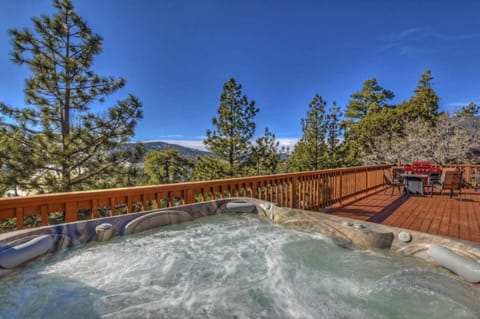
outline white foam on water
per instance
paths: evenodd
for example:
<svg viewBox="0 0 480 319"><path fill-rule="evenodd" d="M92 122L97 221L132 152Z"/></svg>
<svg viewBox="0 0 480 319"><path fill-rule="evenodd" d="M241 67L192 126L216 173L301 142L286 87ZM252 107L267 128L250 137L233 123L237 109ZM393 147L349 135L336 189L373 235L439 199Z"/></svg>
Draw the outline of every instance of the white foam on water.
<svg viewBox="0 0 480 319"><path fill-rule="evenodd" d="M0 318L147 318L394 318L480 318L480 307L476 304L480 297L478 290L448 274L406 259L396 258L369 251L351 250L338 247L326 236L309 234L277 226L251 215L235 216L216 216L115 239L108 243L94 243L33 263L29 267L3 279L0 283Z"/></svg>

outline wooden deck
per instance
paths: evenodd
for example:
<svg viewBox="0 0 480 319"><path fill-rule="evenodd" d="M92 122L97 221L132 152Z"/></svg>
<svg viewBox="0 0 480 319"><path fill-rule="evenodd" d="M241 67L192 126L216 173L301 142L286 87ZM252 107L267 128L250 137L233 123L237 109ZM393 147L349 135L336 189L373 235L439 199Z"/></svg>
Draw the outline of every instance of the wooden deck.
<svg viewBox="0 0 480 319"><path fill-rule="evenodd" d="M454 194L451 199L448 193L423 196L410 196L394 191L394 195L390 189L385 192L383 190L365 198L342 205L338 205L323 209L322 211L336 215L403 228L470 241L480 242L480 190L463 189L460 195Z"/></svg>

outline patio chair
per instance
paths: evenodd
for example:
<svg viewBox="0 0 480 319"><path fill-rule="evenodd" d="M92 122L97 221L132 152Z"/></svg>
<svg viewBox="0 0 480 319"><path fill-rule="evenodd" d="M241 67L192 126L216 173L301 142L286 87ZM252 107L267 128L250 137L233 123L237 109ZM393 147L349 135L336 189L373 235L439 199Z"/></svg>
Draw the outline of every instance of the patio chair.
<svg viewBox="0 0 480 319"><path fill-rule="evenodd" d="M454 169L456 170L450 170L446 171L444 177L442 181L442 184L441 195L445 189L450 189L450 197L454 196L453 195L453 191L457 189L460 196L461 192L462 180L462 170Z"/></svg>
<svg viewBox="0 0 480 319"><path fill-rule="evenodd" d="M430 193L432 197L433 193L433 192L435 188L439 188L439 192L443 194L443 185L447 172L454 172L458 170L455 168L442 168L442 173L440 177L440 180L438 180L438 175L434 176L432 180L431 179L430 175L429 174L429 179L427 185L427 187L431 189Z"/></svg>
<svg viewBox="0 0 480 319"><path fill-rule="evenodd" d="M385 184L384 192L385 194L388 187L386 186L390 186L392 190L392 195L393 195L395 187L397 187L399 192L400 192L400 188L404 186L403 179L402 175L404 172L403 168L399 167L394 167L391 169L385 169L384 172L384 186Z"/></svg>
<svg viewBox="0 0 480 319"><path fill-rule="evenodd" d="M442 175L438 172L430 172L428 176L427 184L425 187L428 189L430 189L430 195L432 198L433 194L433 189L438 186L439 187L441 187L442 183Z"/></svg>

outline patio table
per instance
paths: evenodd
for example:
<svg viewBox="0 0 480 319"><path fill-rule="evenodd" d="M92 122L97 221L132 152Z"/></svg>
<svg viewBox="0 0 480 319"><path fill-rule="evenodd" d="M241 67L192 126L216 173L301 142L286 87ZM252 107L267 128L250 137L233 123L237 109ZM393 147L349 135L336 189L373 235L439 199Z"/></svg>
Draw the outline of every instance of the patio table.
<svg viewBox="0 0 480 319"><path fill-rule="evenodd" d="M424 194L424 180L429 177L427 176L429 175L421 174L404 174L400 175L403 177L405 187L404 189L407 194L417 194L423 196Z"/></svg>

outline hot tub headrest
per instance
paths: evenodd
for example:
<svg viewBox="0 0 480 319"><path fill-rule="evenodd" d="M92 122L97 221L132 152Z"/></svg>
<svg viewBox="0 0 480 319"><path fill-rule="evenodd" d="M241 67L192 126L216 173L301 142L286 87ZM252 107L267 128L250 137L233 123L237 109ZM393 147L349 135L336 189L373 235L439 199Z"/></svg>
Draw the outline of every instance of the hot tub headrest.
<svg viewBox="0 0 480 319"><path fill-rule="evenodd" d="M9 246L8 245L0 251L0 267L5 269L9 269L14 268L28 261L45 254L51 249L54 243L53 238L49 235L42 235L34 238L21 244Z"/></svg>

